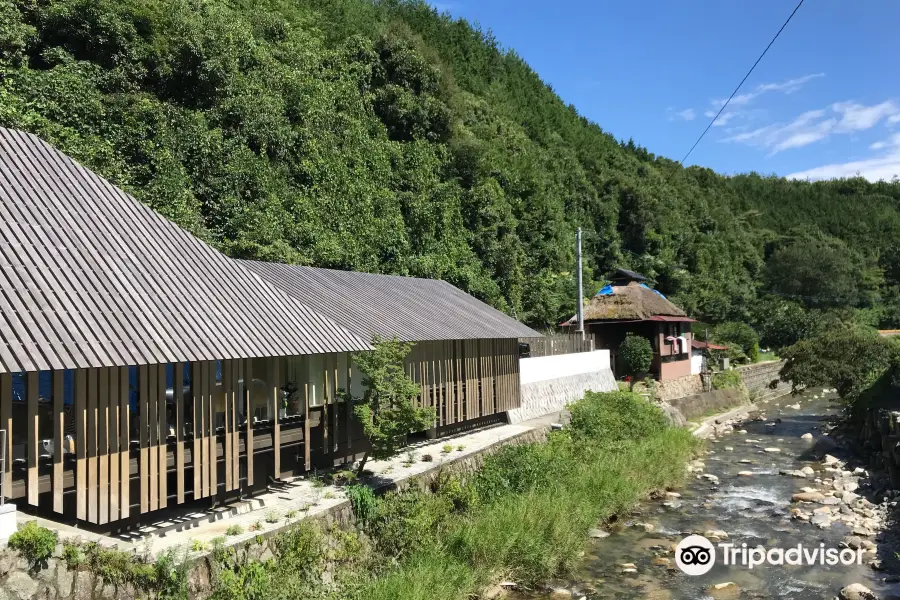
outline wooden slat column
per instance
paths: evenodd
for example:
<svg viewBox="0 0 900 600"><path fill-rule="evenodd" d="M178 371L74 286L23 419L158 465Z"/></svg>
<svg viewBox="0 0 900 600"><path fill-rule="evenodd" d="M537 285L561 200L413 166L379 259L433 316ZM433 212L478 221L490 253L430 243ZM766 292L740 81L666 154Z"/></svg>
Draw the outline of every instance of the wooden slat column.
<svg viewBox="0 0 900 600"><path fill-rule="evenodd" d="M52 386L51 393L52 397L53 431L54 446L52 480L53 502L53 511L62 514L64 506L64 465L63 461L64 453L65 414L64 405L64 370L55 370L52 375Z"/></svg>
<svg viewBox="0 0 900 600"><path fill-rule="evenodd" d="M233 476L231 459L232 453L231 420L231 398L232 394L231 389L232 379L231 375L232 367L232 361L227 359L222 361L222 386L224 398L224 452L225 490L230 492L233 488Z"/></svg>
<svg viewBox="0 0 900 600"><path fill-rule="evenodd" d="M340 409L339 386L338 357L337 353L330 354L331 360L331 368L330 372L332 377L332 400L334 407L333 430L333 449L336 454L339 450L340 430Z"/></svg>
<svg viewBox="0 0 900 600"><path fill-rule="evenodd" d="M109 391L109 368L98 368L97 372L98 382L98 407L97 438L98 448L97 452L98 470L98 524L106 524L109 520Z"/></svg>
<svg viewBox="0 0 900 600"><path fill-rule="evenodd" d="M272 400L274 408L273 415L274 426L273 431L274 474L276 480L281 480L281 442L279 417L280 407L280 364L281 360L278 356L269 360L272 375L271 380Z"/></svg>
<svg viewBox="0 0 900 600"><path fill-rule="evenodd" d="M185 500L185 473L184 422L184 364L176 361L173 365L173 393L175 404L174 424L175 428L175 459L176 481L176 504L183 504Z"/></svg>
<svg viewBox="0 0 900 600"><path fill-rule="evenodd" d="M329 408L329 383L327 355L323 354L321 357L323 369L321 376L323 384L322 420L321 424L323 435L323 455L330 455L329 446L329 422L329 417L330 413Z"/></svg>
<svg viewBox="0 0 900 600"><path fill-rule="evenodd" d="M120 487L119 483L120 471L120 453L119 428L120 418L119 414L120 408L120 400L119 395L120 391L119 378L120 371L118 367L113 367L108 370L109 399L108 404L108 441L109 453L108 457L109 483L109 511L108 518L110 522L120 520Z"/></svg>
<svg viewBox="0 0 900 600"><path fill-rule="evenodd" d="M120 514L120 519L127 519L130 515L130 395L130 371L128 367L119 367L119 414L120 424L119 428L120 492L119 496Z"/></svg>
<svg viewBox="0 0 900 600"><path fill-rule="evenodd" d="M77 369L75 373L75 387L74 392L76 424L75 442L76 446L76 514L78 519L87 520L87 369Z"/></svg>
<svg viewBox="0 0 900 600"><path fill-rule="evenodd" d="M208 475L209 483L208 495L214 497L218 494L217 467L217 450L215 416L215 405L213 398L216 386L216 375L217 365L215 361L206 362L207 368L206 392L205 397L206 402L207 436L205 441L207 449L206 471Z"/></svg>
<svg viewBox="0 0 900 600"><path fill-rule="evenodd" d="M159 433L158 409L159 389L158 365L148 365L148 411L146 421L149 432L149 447L148 451L149 471L149 511L156 511L159 507Z"/></svg>
<svg viewBox="0 0 900 600"><path fill-rule="evenodd" d="M162 509L167 508L168 488L168 438L169 432L166 395L166 365L160 364L157 368L157 404L158 416L157 425L159 432L158 457L159 480L158 489L158 507ZM173 386L174 384L174 372L173 374Z"/></svg>
<svg viewBox="0 0 900 600"><path fill-rule="evenodd" d="M191 457L191 462L193 477L193 499L196 500L203 497L202 488L202 401L201 393L202 371L201 362L192 362L191 367L191 383L193 407L192 427L193 435L193 445Z"/></svg>
<svg viewBox="0 0 900 600"><path fill-rule="evenodd" d="M149 423L149 367L141 364L138 369L139 403L138 416L139 434L139 469L140 491L140 514L147 513L150 509L150 476L149 472L150 460Z"/></svg>
<svg viewBox="0 0 900 600"><path fill-rule="evenodd" d="M243 401L245 406L246 424L246 432L245 451L247 467L247 483L248 487L252 488L254 484L254 454L253 450L254 444L253 423L252 408L251 404L252 400L252 388L253 376L252 359L246 359L243 361L244 367L244 396Z"/></svg>
<svg viewBox="0 0 900 600"><path fill-rule="evenodd" d="M98 481L97 446L97 425L99 420L98 405L98 368L87 369L87 480L87 520L92 523L98 523Z"/></svg>
<svg viewBox="0 0 900 600"><path fill-rule="evenodd" d="M26 392L28 419L27 426L27 503L36 507L39 503L39 490L38 486L39 476L38 465L40 448L39 447L40 438L39 434L38 405L38 372L31 371L26 374Z"/></svg>
<svg viewBox="0 0 900 600"><path fill-rule="evenodd" d="M4 496L8 499L11 495L12 485L12 381L12 374L5 373L0 376L0 429L6 430L5 467L5 472L0 475L4 478L3 487Z"/></svg>
<svg viewBox="0 0 900 600"><path fill-rule="evenodd" d="M310 397L309 383L308 382L304 384L304 466L306 471L311 470L311 460L310 417L309 413Z"/></svg>
<svg viewBox="0 0 900 600"><path fill-rule="evenodd" d="M231 461L232 479L232 490L240 488L240 466L239 455L240 437L238 429L239 425L238 418L238 396L240 373L240 367L241 361L236 359L231 361L230 394L225 398L229 406L231 446L231 454L225 459Z"/></svg>

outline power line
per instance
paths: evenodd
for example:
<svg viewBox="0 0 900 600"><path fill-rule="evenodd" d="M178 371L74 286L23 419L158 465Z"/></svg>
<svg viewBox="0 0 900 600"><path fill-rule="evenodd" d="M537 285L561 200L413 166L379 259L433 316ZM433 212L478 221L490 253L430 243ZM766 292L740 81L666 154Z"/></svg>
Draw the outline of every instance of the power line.
<svg viewBox="0 0 900 600"><path fill-rule="evenodd" d="M681 161L682 166L688 158L734 97L762 59L803 4L804 0L800 0L796 7L769 43L753 65L732 93L728 99L722 106L709 124Z"/></svg>

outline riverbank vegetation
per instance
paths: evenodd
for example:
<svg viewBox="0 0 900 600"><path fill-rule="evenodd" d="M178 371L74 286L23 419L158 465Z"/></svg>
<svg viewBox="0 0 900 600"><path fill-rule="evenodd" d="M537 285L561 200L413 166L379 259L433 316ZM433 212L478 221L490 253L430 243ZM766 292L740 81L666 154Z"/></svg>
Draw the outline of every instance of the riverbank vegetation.
<svg viewBox="0 0 900 600"><path fill-rule="evenodd" d="M617 140L565 103L513 49L503 48L490 33L415 0L211 0L0 0L0 124L35 133L231 256L445 279L536 327L550 326L574 314L574 229L583 227L587 290L599 289L604 274L619 266L637 270L694 317L713 324L739 320L786 341L761 341L764 348L792 344L790 327L769 332L770 314L837 307L863 313L875 326L900 325L900 182L870 183L860 178L813 183L755 174L725 176L656 156L632 140Z"/></svg>
<svg viewBox="0 0 900 600"><path fill-rule="evenodd" d="M356 484L347 489L355 516L355 526L326 525L323 521L301 521L268 540L260 536L239 546L225 546L225 537L217 540L209 558L213 600L463 600L477 596L483 589L504 579L533 586L573 567L585 545L589 529L627 511L652 492L680 485L686 476L685 465L698 443L688 431L670 427L659 409L635 393L589 393L572 407L572 424L564 430L549 433L548 440L504 447L486 458L479 471L442 474L426 489L413 488L376 497L367 486ZM151 565L130 554L86 544L65 543L60 559L68 570L92 570L107 583L130 586L160 598L186 600L189 596L189 570L170 553ZM22 533L30 540L53 535L35 524ZM44 544L39 555L32 551L35 560L47 560L54 544Z"/></svg>

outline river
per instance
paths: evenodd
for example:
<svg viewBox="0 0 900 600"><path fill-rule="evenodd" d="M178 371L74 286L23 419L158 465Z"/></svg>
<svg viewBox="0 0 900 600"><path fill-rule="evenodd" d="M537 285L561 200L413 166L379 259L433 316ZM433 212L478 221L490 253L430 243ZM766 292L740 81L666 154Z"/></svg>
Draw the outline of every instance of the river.
<svg viewBox="0 0 900 600"><path fill-rule="evenodd" d="M839 519L850 510L845 506L802 505L809 516L817 506L820 513L833 511L835 521L824 528L791 517L792 496L805 486L823 489L846 473L826 472L824 463L812 456L813 440L800 438L807 432L818 438L839 413L839 405L823 395L816 399L811 392L806 398L782 397L760 407L766 419L754 421L752 416L729 432L709 439L699 468L677 494L647 502L609 528L610 536L591 540L581 563L566 581L555 582L556 595L550 589L532 593L516 593L513 597L523 599L581 597L592 599L615 599L648 598L653 600L775 598L794 600L834 598L844 586L858 582L885 598L892 592L891 578L867 564L846 566L797 565L745 567L721 565L721 551L712 570L705 575L687 576L675 566L674 545L688 534L719 530L726 532L728 544L787 548L802 544L807 548L836 547L851 534L851 528ZM805 479L779 473L806 467L814 468L815 476ZM861 476L859 494L873 498L865 477ZM843 469L851 471L862 464L844 456L847 460ZM885 563L894 558L880 549L877 555ZM873 553L865 555L867 561L877 557ZM875 535L863 539L875 541Z"/></svg>

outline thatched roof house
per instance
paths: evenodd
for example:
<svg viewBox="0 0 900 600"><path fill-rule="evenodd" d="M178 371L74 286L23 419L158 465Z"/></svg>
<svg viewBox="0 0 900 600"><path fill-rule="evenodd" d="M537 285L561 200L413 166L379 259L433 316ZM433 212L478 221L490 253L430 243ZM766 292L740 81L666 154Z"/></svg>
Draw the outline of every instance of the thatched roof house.
<svg viewBox="0 0 900 600"><path fill-rule="evenodd" d="M584 318L585 322L600 321L643 321L648 320L671 321L690 321L685 312L672 303L659 292L644 284L645 278L641 275L631 271L620 269L610 277L613 283L604 287L593 296L584 310ZM562 324L566 326L575 324L576 316ZM659 318L655 317L675 317L678 319Z"/></svg>
<svg viewBox="0 0 900 600"><path fill-rule="evenodd" d="M690 346L691 342L690 323L694 321L681 309L667 299L664 295L648 286L644 275L620 268L610 276L611 283L598 291L584 308L585 331L594 335L598 348L610 350L615 372L617 368L617 349L628 334L640 335L650 340L654 354L651 373L662 381L690 374ZM574 326L578 317L574 316L562 326Z"/></svg>

